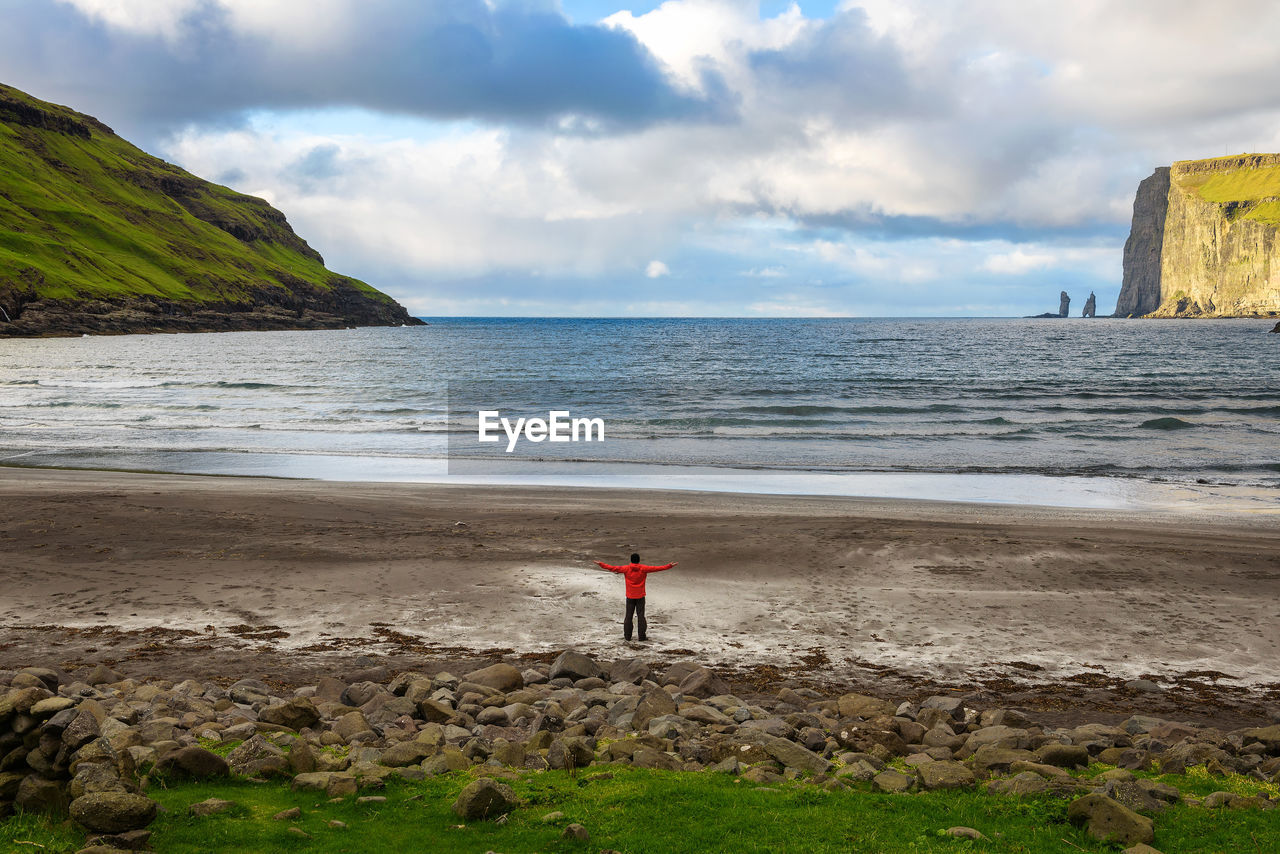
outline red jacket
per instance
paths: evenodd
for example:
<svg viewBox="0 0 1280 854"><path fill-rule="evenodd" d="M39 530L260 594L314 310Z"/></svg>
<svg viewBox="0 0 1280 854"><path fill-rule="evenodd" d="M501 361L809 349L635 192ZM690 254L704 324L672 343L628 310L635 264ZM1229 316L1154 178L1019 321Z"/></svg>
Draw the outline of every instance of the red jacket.
<svg viewBox="0 0 1280 854"><path fill-rule="evenodd" d="M599 566L610 571L623 574L625 578L626 598L631 599L645 598L645 580L647 574L672 568L675 564L673 563L661 566L652 566L634 563L623 566L615 566L596 561Z"/></svg>

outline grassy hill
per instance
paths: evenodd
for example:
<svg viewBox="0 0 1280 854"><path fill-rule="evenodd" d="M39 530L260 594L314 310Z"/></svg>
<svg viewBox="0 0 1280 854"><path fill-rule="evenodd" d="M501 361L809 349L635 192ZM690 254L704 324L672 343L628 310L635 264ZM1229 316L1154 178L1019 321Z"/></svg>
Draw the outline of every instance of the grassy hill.
<svg viewBox="0 0 1280 854"><path fill-rule="evenodd" d="M0 336L121 332L310 328L417 323L394 300L365 283L327 270L320 255L292 230L284 215L263 200L208 182L137 149L98 120L0 84Z"/></svg>

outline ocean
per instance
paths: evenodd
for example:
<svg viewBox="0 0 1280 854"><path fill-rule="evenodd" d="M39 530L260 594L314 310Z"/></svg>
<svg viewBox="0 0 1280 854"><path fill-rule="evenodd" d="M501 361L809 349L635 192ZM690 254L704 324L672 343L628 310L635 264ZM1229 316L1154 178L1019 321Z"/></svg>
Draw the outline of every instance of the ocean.
<svg viewBox="0 0 1280 854"><path fill-rule="evenodd" d="M1228 499L1246 508L1274 509L1280 501L1280 336L1269 336L1270 321L951 319L429 319L426 327L312 331L0 340L0 464L361 480L577 483L1111 506ZM557 410L604 421L604 442L523 443L514 454L474 443L479 408L522 417Z"/></svg>

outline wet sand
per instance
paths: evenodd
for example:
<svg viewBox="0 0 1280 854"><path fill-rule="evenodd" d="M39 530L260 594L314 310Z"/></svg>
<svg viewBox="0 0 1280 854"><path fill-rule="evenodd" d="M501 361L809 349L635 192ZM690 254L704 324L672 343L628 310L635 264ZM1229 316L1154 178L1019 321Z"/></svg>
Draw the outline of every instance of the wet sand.
<svg viewBox="0 0 1280 854"><path fill-rule="evenodd" d="M1179 697L1236 699L1262 705L1280 700L1280 533L1274 517L1151 513L867 499L592 489L370 484L0 468L0 669L45 662L69 666L108 658L126 672L214 676L268 675L288 682L339 659L353 665L376 658L404 666L481 660L498 654L535 656L572 646L607 657L696 658L743 674L806 677L850 684L1020 692L1031 684L1058 685L1061 693L1155 711ZM593 560L623 563L633 550L649 563L681 562L649 581L650 644L621 643L622 579L594 567ZM1157 677L1165 692L1147 695L1122 687L1137 676Z"/></svg>

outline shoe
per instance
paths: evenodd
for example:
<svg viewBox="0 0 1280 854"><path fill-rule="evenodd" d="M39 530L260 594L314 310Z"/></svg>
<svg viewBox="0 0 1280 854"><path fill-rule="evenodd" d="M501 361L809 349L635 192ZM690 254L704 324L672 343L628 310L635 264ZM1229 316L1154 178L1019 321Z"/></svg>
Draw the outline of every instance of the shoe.
<svg viewBox="0 0 1280 854"><path fill-rule="evenodd" d="M638 639L641 642L647 642L648 640L647 635L640 635Z"/></svg>

